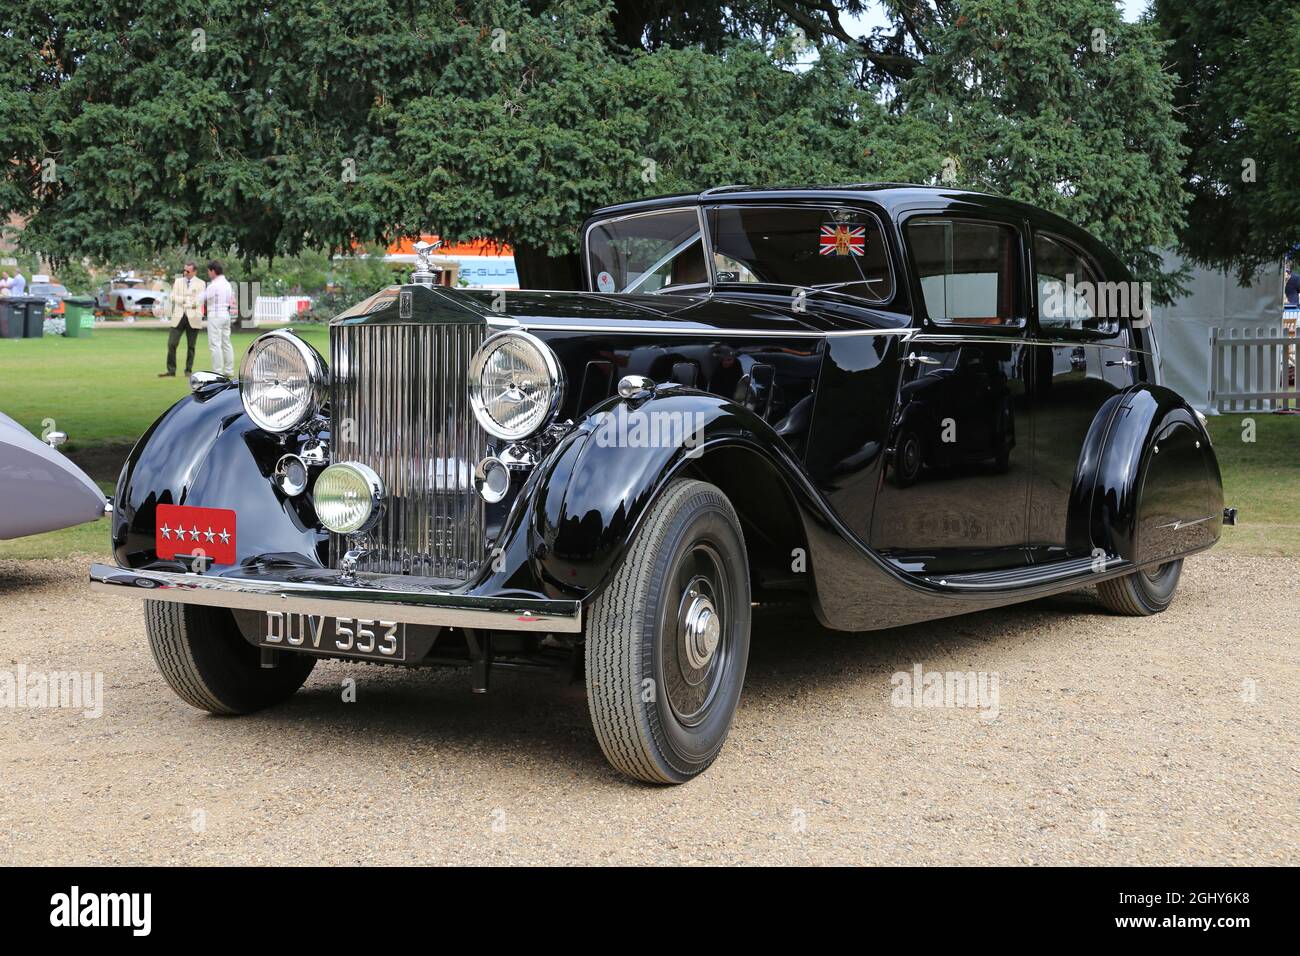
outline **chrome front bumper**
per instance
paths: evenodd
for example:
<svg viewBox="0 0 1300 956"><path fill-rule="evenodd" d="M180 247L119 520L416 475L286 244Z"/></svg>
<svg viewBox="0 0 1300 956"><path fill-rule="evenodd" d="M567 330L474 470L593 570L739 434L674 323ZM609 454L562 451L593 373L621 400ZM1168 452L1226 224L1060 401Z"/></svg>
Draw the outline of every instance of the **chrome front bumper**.
<svg viewBox="0 0 1300 956"><path fill-rule="evenodd" d="M243 569L216 575L124 569L95 563L90 570L91 590L155 600L259 611L279 611L368 620L383 620L409 624L518 631L579 633L582 629L580 602L529 598L491 597L451 593L412 577L361 574L355 582L343 580L341 572L322 569L259 570L255 577Z"/></svg>

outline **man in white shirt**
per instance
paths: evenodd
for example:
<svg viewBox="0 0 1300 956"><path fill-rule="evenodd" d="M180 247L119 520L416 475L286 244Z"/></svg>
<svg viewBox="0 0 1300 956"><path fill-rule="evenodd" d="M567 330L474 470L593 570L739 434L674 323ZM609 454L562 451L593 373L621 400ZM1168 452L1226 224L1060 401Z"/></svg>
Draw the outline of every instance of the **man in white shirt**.
<svg viewBox="0 0 1300 956"><path fill-rule="evenodd" d="M25 294L26 290L26 280L20 270L16 270L15 274L10 284L9 292L11 296L20 296Z"/></svg>
<svg viewBox="0 0 1300 956"><path fill-rule="evenodd" d="M202 297L207 306L207 331L211 356L212 370L229 378L234 378L234 365L231 329L233 303L233 290L224 275L224 268L219 261L213 260L207 263L209 281Z"/></svg>
<svg viewBox="0 0 1300 956"><path fill-rule="evenodd" d="M183 274L174 281L170 297L171 306L170 329L168 341L166 371L158 377L174 377L176 373L176 350L183 334L187 339L187 351L185 373L188 377L192 373L199 330L204 328L203 313L203 295L205 287L204 281L197 278L195 262L185 262Z"/></svg>

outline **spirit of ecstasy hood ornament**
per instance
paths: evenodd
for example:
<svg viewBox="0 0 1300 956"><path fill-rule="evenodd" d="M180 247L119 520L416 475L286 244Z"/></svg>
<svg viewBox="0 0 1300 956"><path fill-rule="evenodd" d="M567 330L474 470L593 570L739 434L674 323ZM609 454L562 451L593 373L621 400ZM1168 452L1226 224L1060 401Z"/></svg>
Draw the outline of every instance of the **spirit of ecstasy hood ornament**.
<svg viewBox="0 0 1300 956"><path fill-rule="evenodd" d="M440 271L433 264L431 260L432 255L442 244L442 239L432 242L428 242L423 240L417 241L414 245L417 261L417 266L411 277L413 283L429 285L437 284Z"/></svg>

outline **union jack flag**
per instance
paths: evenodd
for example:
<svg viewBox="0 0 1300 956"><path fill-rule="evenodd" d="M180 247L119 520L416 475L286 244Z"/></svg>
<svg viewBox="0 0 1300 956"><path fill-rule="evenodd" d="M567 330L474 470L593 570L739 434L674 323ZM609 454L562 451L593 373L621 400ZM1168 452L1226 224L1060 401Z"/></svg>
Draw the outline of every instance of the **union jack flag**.
<svg viewBox="0 0 1300 956"><path fill-rule="evenodd" d="M841 255L864 256L866 247L866 227L835 223L821 225L820 236L820 255Z"/></svg>

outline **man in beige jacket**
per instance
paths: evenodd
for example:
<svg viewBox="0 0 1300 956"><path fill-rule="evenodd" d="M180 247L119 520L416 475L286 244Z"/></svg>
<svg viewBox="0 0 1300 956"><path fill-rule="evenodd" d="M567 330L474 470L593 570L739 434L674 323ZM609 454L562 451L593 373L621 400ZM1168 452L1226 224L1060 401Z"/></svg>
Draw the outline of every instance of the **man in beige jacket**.
<svg viewBox="0 0 1300 956"><path fill-rule="evenodd" d="M196 277L196 264L191 261L185 263L183 275L174 280L170 296L171 308L170 329L168 344L166 372L160 373L158 377L176 377L176 352L182 333L187 337L187 354L185 372L187 376L192 373L199 330L204 329L203 296L206 284L203 280Z"/></svg>

